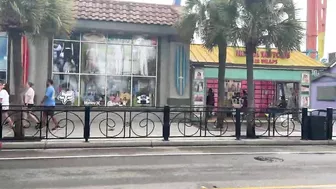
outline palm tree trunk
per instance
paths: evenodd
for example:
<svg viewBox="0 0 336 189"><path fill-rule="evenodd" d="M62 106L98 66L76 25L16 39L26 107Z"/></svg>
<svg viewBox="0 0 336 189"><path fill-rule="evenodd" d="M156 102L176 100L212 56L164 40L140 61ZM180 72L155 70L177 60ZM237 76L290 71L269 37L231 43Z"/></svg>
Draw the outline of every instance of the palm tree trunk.
<svg viewBox="0 0 336 189"><path fill-rule="evenodd" d="M223 110L220 109L223 107L224 107L225 87L225 76L226 62L227 48L227 44L228 43L224 42L219 45L218 44L219 52L219 61L218 80L218 101L217 108L218 106L217 117L217 126L218 128L222 128L223 126L224 114Z"/></svg>
<svg viewBox="0 0 336 189"><path fill-rule="evenodd" d="M12 49L11 56L13 61L14 75L12 78L14 81L14 87L15 91L14 100L11 104L18 105L22 105L22 99L21 95L22 85L23 72L22 61L22 37L21 32L18 30L13 30L9 31L9 38L12 44ZM15 115L13 121L15 121L15 129L14 134L15 138L20 139L24 138L24 130L21 123L22 117L22 113L17 111L12 115Z"/></svg>
<svg viewBox="0 0 336 189"><path fill-rule="evenodd" d="M246 42L246 54L247 74L247 83L248 87L247 91L248 95L248 99L247 120L247 132L246 134L247 138L256 138L254 119L254 96L255 98L254 89L254 77L253 73L254 61L255 46L252 42L248 42L247 44Z"/></svg>

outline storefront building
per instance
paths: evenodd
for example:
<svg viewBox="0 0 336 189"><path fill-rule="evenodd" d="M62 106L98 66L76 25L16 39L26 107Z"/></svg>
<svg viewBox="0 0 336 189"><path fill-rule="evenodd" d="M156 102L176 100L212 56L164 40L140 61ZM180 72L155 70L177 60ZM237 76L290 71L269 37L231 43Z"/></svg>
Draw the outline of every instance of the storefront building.
<svg viewBox="0 0 336 189"><path fill-rule="evenodd" d="M279 54L276 50L272 50L271 56L267 53L265 49L258 49L254 59L255 65L254 72L255 106L257 110L263 110L277 105L282 95L286 97L288 104L288 108L310 107L310 79L312 70L326 67L319 62L299 52L291 52L282 57ZM194 106L204 106L206 97L207 90L212 88L215 94L215 100L217 103L218 93L218 50L214 49L211 53L201 45L191 45L190 59L193 69L193 75L192 80L193 84L192 95L192 101ZM242 94L243 89L247 91L246 70L246 63L244 49L240 48L229 47L227 51L227 66L225 75L226 79L225 86L225 103L228 107L232 106L232 98Z"/></svg>
<svg viewBox="0 0 336 189"><path fill-rule="evenodd" d="M126 106L162 106L166 104L177 105L190 104L189 67L189 45L179 42L177 33L173 26L178 18L178 7L173 5L163 5L127 2L109 1L76 0L77 22L74 31L70 37L56 37L52 40L44 39L30 44L30 53L29 80L35 83L38 99L42 99L46 78L53 78L58 104L69 105Z"/></svg>
<svg viewBox="0 0 336 189"><path fill-rule="evenodd" d="M317 77L313 79L311 87L312 88L311 93L311 108L314 109L318 109L335 108L336 106L336 62L329 67Z"/></svg>

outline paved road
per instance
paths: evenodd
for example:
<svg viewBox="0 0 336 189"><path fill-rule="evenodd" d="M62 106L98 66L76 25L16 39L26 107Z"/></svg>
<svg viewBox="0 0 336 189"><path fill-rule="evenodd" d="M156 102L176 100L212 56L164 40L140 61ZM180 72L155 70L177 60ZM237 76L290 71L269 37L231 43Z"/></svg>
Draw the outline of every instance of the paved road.
<svg viewBox="0 0 336 189"><path fill-rule="evenodd" d="M164 148L137 148L93 149L51 150L42 150L0 151L0 189L33 188L66 189L133 189L184 189L219 188L233 188L258 189L274 189L278 186L285 189L316 188L336 188L336 147L329 146L301 147L290 146L286 147L233 147L196 147Z"/></svg>

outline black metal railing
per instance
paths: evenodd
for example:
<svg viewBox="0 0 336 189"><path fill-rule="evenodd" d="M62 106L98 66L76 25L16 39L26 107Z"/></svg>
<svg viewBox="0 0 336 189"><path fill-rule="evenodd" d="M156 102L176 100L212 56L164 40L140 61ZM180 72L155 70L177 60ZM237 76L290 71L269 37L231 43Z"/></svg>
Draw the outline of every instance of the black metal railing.
<svg viewBox="0 0 336 189"><path fill-rule="evenodd" d="M253 127L258 137L299 137L306 139L304 132L308 125L305 121L309 115L307 109L285 109L271 108L263 110L247 110L227 108L191 107L168 107L170 106L152 108L144 107L80 107L64 106L54 107L56 123L60 128L54 129L55 125L50 116L44 124L41 124L43 112L48 111L45 107L35 107L31 109L21 106L11 106L8 111L4 111L0 103L0 113L4 116L0 118L0 139L4 140L12 138L16 138L20 135L14 132L9 122L10 117L18 128L22 126L24 133L24 138L43 139L86 139L84 140L103 138L162 138L167 141L171 138L178 137L234 137L238 139L245 136L248 127ZM325 114L326 120L324 124L329 128L329 135L333 136L333 131L332 127L334 123L332 109L327 109Z"/></svg>

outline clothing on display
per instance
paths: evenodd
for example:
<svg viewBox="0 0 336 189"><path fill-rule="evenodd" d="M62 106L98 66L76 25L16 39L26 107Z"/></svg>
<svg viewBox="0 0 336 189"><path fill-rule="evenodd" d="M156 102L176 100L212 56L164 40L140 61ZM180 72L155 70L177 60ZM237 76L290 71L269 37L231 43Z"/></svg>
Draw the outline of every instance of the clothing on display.
<svg viewBox="0 0 336 189"><path fill-rule="evenodd" d="M106 65L106 45L100 44L96 44L86 43L82 45L83 51L84 49L83 59L84 65L83 72L86 73L91 73L96 74L101 73L105 73Z"/></svg>
<svg viewBox="0 0 336 189"><path fill-rule="evenodd" d="M96 33L86 33L78 35L74 38L60 40L59 38L54 40L53 57L53 78L57 95L58 104L100 105L115 106L130 106L137 105L138 96L146 97L149 106L155 106L156 71L157 45L157 38L148 38L141 36L134 37L132 36L115 36Z"/></svg>
<svg viewBox="0 0 336 189"><path fill-rule="evenodd" d="M108 45L107 60L108 63L107 67L108 73L110 73L114 75L131 75L131 66L132 68L131 61L131 46L127 45Z"/></svg>
<svg viewBox="0 0 336 189"><path fill-rule="evenodd" d="M79 61L78 57L79 53L79 43L69 42L54 42L53 59L53 71L55 72L74 73L78 73L79 69Z"/></svg>

